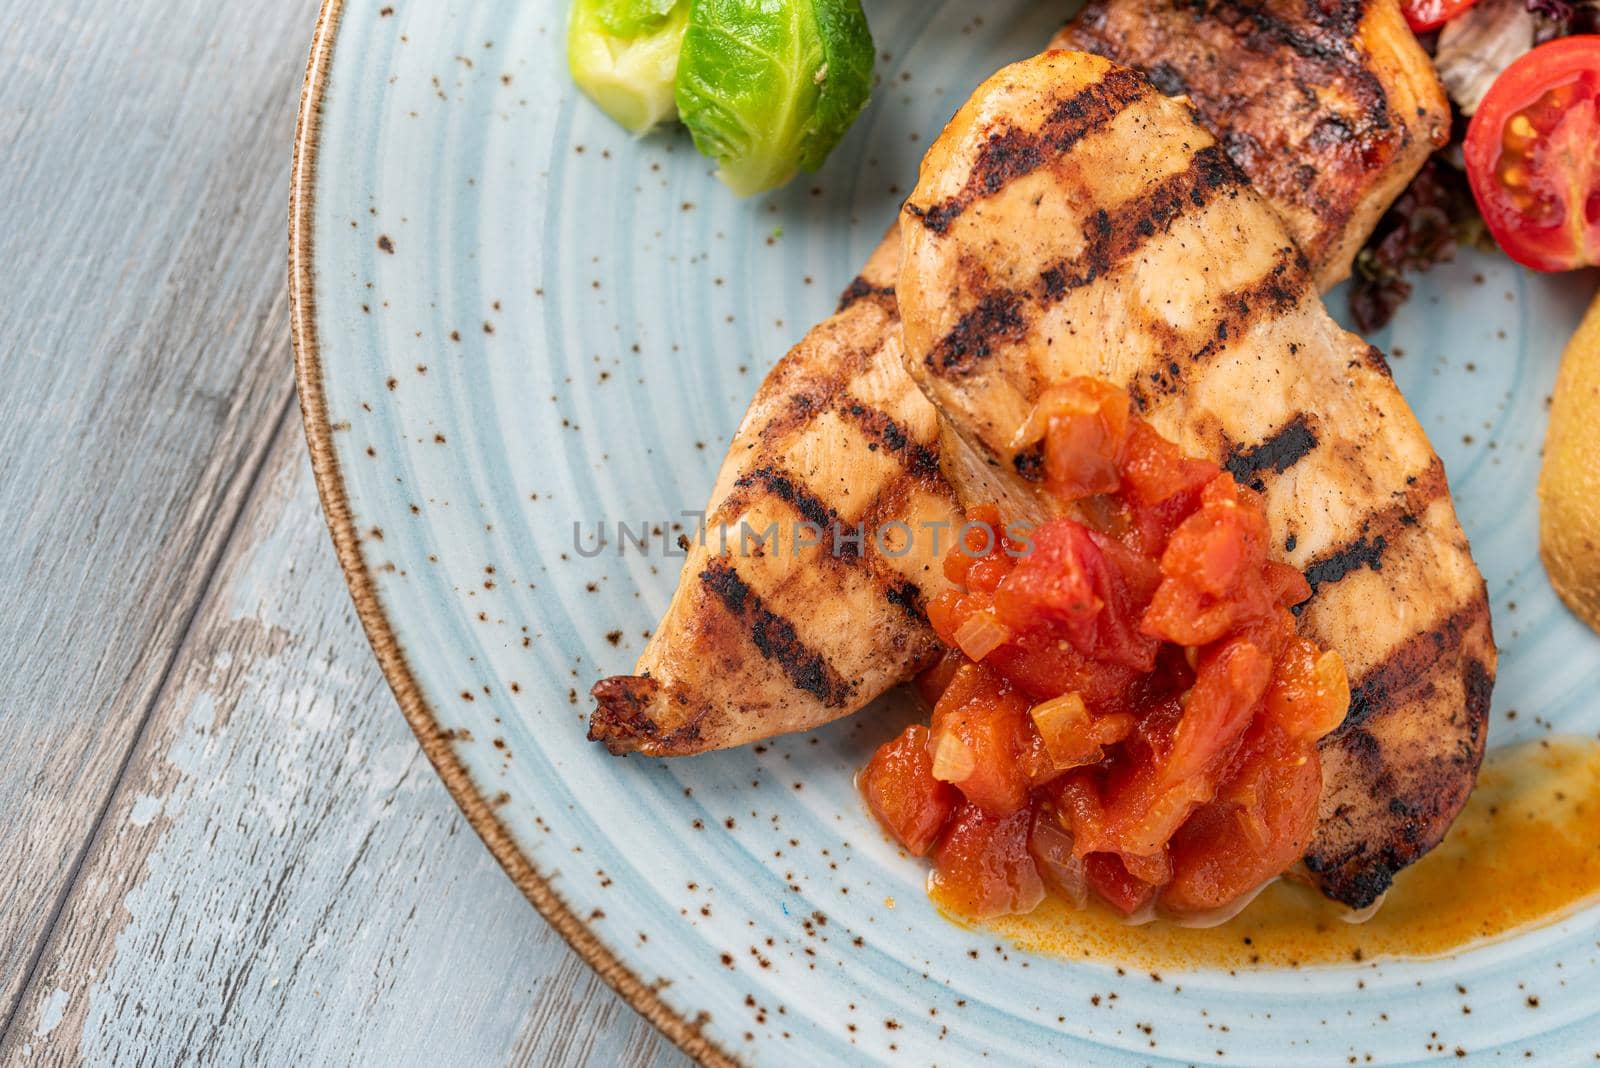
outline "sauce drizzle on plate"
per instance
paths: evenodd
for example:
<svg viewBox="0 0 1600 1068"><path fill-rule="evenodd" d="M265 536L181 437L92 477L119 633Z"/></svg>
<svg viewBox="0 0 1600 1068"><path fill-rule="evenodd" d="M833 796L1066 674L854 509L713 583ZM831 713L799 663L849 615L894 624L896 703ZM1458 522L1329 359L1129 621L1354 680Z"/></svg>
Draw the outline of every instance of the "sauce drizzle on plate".
<svg viewBox="0 0 1600 1068"><path fill-rule="evenodd" d="M1197 930L1160 920L1130 927L1106 907L1093 905L1080 913L1052 896L1033 913L993 920L983 926L1030 951L1149 968L1209 967L1226 969L1362 963L1389 958L1432 958L1446 955L1564 918L1600 900L1600 741L1556 736L1489 752L1475 791L1444 843L1398 876L1381 907L1365 922L1352 922L1351 912L1287 878L1270 885L1239 916L1217 926Z"/></svg>

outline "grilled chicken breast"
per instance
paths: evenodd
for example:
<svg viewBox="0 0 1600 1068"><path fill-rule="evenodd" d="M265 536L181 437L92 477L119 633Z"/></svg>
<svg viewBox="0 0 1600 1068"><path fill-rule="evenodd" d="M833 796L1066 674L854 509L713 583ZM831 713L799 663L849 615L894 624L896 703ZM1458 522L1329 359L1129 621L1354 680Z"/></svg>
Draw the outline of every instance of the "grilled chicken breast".
<svg viewBox="0 0 1600 1068"><path fill-rule="evenodd" d="M1451 118L1447 98L1434 69L1392 0L1093 0L1054 42L1057 47L1095 53L1144 72L1162 92L1190 97L1203 123L1279 216L1287 232L1310 261L1316 283L1325 290L1348 276L1353 260L1382 215L1413 178L1429 154L1447 142Z"/></svg>
<svg viewBox="0 0 1600 1068"><path fill-rule="evenodd" d="M1166 90L1186 89L1204 115L1225 125L1226 143L1284 217L1322 282L1342 278L1376 217L1418 168L1445 105L1426 58L1399 17L1396 0L1346 0L1334 16L1303 0L1267 0L1258 7L1131 0L1095 0L1051 44L1076 42L1150 71ZM684 756L821 724L850 713L911 674L935 642L917 606L942 581L935 563L908 555L888 564L870 543L856 563L792 575L710 547L693 544L676 595L631 675L599 682L590 735L617 750ZM745 513L853 513L861 500L883 496L873 515L880 521L938 518L954 505L928 457L936 416L900 368L897 312L892 289L900 249L893 233L845 294L838 314L813 329L768 376L734 439L708 506L708 526L737 532ZM1102 111L1155 92L1144 79L1123 71L1093 99ZM886 413L877 449L842 428L867 426L856 415L844 420L832 398ZM1006 145L991 148L991 178L1025 167L1036 147L1018 143L1011 161L1000 166ZM783 500L791 472L814 489L814 498ZM899 465L894 492L883 492L887 459ZM1358 146L1368 167L1351 169L1351 154Z"/></svg>
<svg viewBox="0 0 1600 1068"><path fill-rule="evenodd" d="M1326 894L1358 907L1377 899L1398 870L1438 842L1466 799L1481 758L1495 659L1485 588L1453 510L1441 463L1392 381L1381 353L1335 325L1317 295L1307 258L1186 100L1111 90L1129 82L1129 71L1097 56L1059 50L1007 68L983 85L930 149L903 221L898 293L908 369L979 463L947 464L958 491L1050 502L1031 488L1041 464L1017 436L1041 391L1083 373L1125 384L1146 419L1192 454L1210 456L1264 494L1281 559L1303 569L1315 592L1300 614L1304 633L1343 654L1353 682L1348 722L1325 744L1320 824L1305 864ZM1039 145L1027 168L995 162L1000 145Z"/></svg>
<svg viewBox="0 0 1600 1068"><path fill-rule="evenodd" d="M597 683L591 735L616 751L678 756L736 745L830 721L855 710L915 671L936 646L919 606L943 584L930 543L891 558L868 540L858 555L789 543L791 564L717 549L716 534L690 546L679 589L633 674ZM1331 895L1359 905L1374 898L1395 871L1435 843L1472 782L1494 662L1481 592L1442 617L1425 594L1405 595L1424 559L1397 543L1426 521L1430 531L1454 523L1435 516L1445 489L1432 459L1388 509L1361 519L1358 539L1312 561L1310 544L1331 545L1353 523L1349 506L1320 516L1310 502L1284 548L1326 590L1308 611L1309 623L1375 596L1406 612L1369 620L1371 631L1337 643L1359 675L1350 726L1327 755L1322 829L1307 861ZM770 515L871 515L877 523L955 518L955 495L936 471L936 449L961 485L989 484L984 496L1029 505L1032 490L992 468L944 425L903 371L893 288L899 246L894 232L844 294L838 314L816 327L777 366L764 383L731 446L707 510L710 530L760 529ZM1263 165L1293 153L1321 175L1351 144L1326 133L1280 141L1271 111L1220 103L1230 86L1241 85L1252 51L1182 44L1149 68L1167 90L1183 86L1202 113L1226 116L1237 163L1256 177L1307 253L1308 269L1285 252L1285 271L1326 284L1347 274L1351 255L1389 199L1412 177L1438 107L1438 91L1417 74L1418 45L1397 22L1395 0L1343 3L1343 21L1309 15L1313 36L1271 0L1246 12L1251 23L1280 28L1247 41L1291 43L1280 64L1257 64L1253 93L1266 98L1316 94L1305 61L1340 62L1351 84L1373 85L1390 105L1388 126L1369 108L1371 127L1408 129L1372 170L1345 171L1343 210L1295 210L1296 185L1277 198ZM1285 424L1252 446L1244 437L1229 446L1230 467L1244 478L1279 484L1273 499L1293 498L1304 479L1331 505L1344 498L1336 483L1318 483L1295 461L1324 441L1323 454L1359 451L1354 442L1328 438L1324 411ZM1125 6L1096 2L1058 37L1129 52ZM1121 100L1152 95L1142 81L1119 73ZM1366 377L1382 374L1381 357L1364 349L1352 356ZM1476 579L1463 548L1453 555L1466 586ZM1399 714L1420 692L1431 696L1416 715ZM1339 124L1303 113L1303 130ZM1340 27L1354 28L1344 44L1327 36Z"/></svg>
<svg viewBox="0 0 1600 1068"><path fill-rule="evenodd" d="M734 439L716 483L701 536L689 541L679 588L638 663L639 675L607 678L596 685L590 736L618 752L637 750L659 756L698 753L821 725L855 710L916 671L937 648L920 606L945 583L933 540L960 520L953 493L939 471L937 414L905 373L893 289L898 242L886 241L844 295L838 313L812 330L765 379Z"/></svg>

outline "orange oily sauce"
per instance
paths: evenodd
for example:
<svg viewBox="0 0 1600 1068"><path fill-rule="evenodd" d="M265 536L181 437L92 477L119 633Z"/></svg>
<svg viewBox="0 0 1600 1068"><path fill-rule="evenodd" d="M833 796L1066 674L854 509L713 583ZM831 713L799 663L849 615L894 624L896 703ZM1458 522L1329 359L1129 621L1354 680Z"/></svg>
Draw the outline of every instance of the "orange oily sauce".
<svg viewBox="0 0 1600 1068"><path fill-rule="evenodd" d="M1353 913L1306 886L1283 879L1273 882L1236 918L1210 928L1185 928L1160 919L1135 927L1098 902L1079 912L1051 894L1033 913L989 921L982 927L1031 952L1117 963L1145 969L1206 967L1225 969L1341 964L1389 958L1434 958L1559 919L1600 898L1600 742L1584 738L1548 738L1489 752L1469 802L1442 844L1398 876L1379 910L1364 923L1352 922Z"/></svg>

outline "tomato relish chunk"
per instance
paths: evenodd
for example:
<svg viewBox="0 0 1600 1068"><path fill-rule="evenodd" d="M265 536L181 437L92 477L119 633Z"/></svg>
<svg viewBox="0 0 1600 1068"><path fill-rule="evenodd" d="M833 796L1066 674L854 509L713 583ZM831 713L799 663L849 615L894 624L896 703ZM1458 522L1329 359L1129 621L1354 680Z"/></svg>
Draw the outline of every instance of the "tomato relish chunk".
<svg viewBox="0 0 1600 1068"><path fill-rule="evenodd" d="M1314 829L1321 779L1317 743L1343 721L1350 696L1341 658L1297 634L1292 608L1311 594L1303 574L1267 557L1271 539L1263 501L1211 462L1187 457L1131 411L1125 392L1092 379L1075 379L1045 394L1023 434L1037 443L1041 480L1067 514L1030 529L1003 525L996 507L978 506L943 566L955 588L929 603L929 620L949 651L918 682L933 711L930 726L914 725L878 750L861 776L861 788L879 821L909 852L934 858L932 890L946 907L975 919L1031 911L1048 891L1081 906L1092 896L1127 915L1155 908L1181 916L1225 908L1282 872L1302 854Z"/></svg>

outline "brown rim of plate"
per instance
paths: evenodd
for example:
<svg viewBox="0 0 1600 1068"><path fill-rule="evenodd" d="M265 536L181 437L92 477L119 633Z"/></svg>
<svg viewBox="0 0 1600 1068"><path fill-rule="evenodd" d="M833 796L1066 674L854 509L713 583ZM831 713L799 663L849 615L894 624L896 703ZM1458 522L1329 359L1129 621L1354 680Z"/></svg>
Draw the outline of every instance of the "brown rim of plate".
<svg viewBox="0 0 1600 1068"><path fill-rule="evenodd" d="M563 939L624 1000L692 1058L705 1065L737 1065L737 1061L705 1036L703 1029L710 1016L702 1011L693 1022L678 1014L587 927L522 852L453 751L415 679L376 594L372 578L361 555L342 473L332 443L315 321L316 297L313 274L314 179L319 141L321 109L344 0L323 0L307 65L294 146L289 203L288 277L297 388L316 484L336 552L361 623L384 674L421 747L467 819L516 886Z"/></svg>

